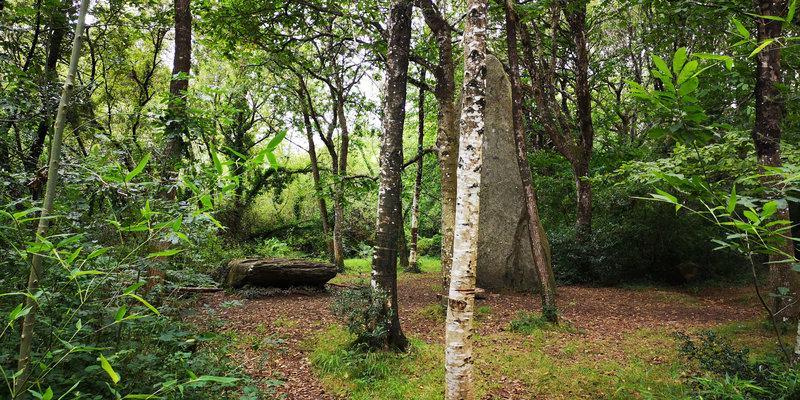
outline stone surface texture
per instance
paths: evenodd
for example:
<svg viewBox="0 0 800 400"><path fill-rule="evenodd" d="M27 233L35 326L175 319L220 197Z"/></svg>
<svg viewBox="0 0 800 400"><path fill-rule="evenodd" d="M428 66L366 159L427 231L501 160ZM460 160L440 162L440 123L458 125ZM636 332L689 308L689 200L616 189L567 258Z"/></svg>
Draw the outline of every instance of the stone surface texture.
<svg viewBox="0 0 800 400"><path fill-rule="evenodd" d="M513 132L511 89L510 82L498 59L491 55L486 58L487 78L485 128L483 148L483 160L480 190L479 233L477 263L477 286L486 289L523 291L538 290L538 281L530 245L524 194L518 170Z"/></svg>

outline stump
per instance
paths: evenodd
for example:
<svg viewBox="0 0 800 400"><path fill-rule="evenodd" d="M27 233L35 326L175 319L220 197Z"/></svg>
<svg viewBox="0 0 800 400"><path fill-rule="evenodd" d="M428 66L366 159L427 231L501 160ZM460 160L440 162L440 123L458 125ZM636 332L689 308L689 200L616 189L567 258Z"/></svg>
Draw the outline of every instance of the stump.
<svg viewBox="0 0 800 400"><path fill-rule="evenodd" d="M256 286L286 288L293 286L314 286L321 287L337 274L337 269L334 264L294 258L247 258L231 260L228 264L229 269L225 281L226 287L239 288L247 284Z"/></svg>

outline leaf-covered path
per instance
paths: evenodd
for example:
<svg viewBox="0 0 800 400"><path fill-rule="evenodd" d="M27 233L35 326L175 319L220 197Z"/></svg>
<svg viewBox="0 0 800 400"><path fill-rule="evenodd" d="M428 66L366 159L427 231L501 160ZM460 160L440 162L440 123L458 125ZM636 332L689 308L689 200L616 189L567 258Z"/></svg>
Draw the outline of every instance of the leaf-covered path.
<svg viewBox="0 0 800 400"><path fill-rule="evenodd" d="M632 351L630 341L638 332L665 330L667 334L697 328L710 328L738 321L749 321L759 318L761 312L752 288L708 288L694 295L683 289L561 287L558 299L564 321L572 326L571 333L564 333L565 340L582 343L577 350L562 340L546 342L543 351L561 358L580 357L581 362L618 362L622 365L628 362ZM296 292L253 299L243 299L231 294L217 293L203 295L198 302L198 321L220 333L228 333L236 342L238 351L231 355L239 366L255 378L263 380L265 388L277 395L284 394L286 399L338 399L314 374L308 360L310 340L336 322L328 308L332 295L327 292L312 293ZM404 333L429 343L442 343L444 334L444 324L422 310L435 303L440 280L437 275L429 273L417 276L404 275L399 282L400 315ZM476 308L484 311L478 326L478 337L488 339L478 341L478 348L495 346L522 351L531 344L531 338L523 335L501 335L520 311L539 311L540 304L537 296L521 294L490 294L483 300L478 300ZM481 360L479 351L478 361L479 378L492 384L482 398L552 398L539 396L521 379L499 368L493 369L491 361ZM675 342L656 343L660 348L646 362L651 366L663 363L665 349L674 352ZM557 398L572 398L561 393ZM764 341L773 340L765 334Z"/></svg>

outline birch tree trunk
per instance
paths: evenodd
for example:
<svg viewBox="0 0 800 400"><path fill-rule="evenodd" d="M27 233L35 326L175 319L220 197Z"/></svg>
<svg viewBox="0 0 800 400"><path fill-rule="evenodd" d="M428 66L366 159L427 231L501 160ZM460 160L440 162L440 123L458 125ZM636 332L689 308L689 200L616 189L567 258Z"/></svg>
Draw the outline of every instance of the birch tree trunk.
<svg viewBox="0 0 800 400"><path fill-rule="evenodd" d="M387 293L386 311L391 310L389 331L385 343L387 347L401 349L406 347L407 341L400 327L397 299L397 247L399 230L402 229L402 205L400 195L402 185L401 178L403 159L403 128L405 117L405 107L407 76L411 28L411 16L412 6L410 0L391 0L388 24L387 79L384 118L384 132L381 138L379 199L371 284L373 288L380 289Z"/></svg>
<svg viewBox="0 0 800 400"><path fill-rule="evenodd" d="M446 400L474 399L472 337L478 233L477 217L479 210L480 171L482 162L482 148L484 128L486 73L485 59L486 49L487 0L468 0L466 25L464 35L464 78L460 144L458 160L457 193L453 258L448 299L445 346L446 350L445 366Z"/></svg>
<svg viewBox="0 0 800 400"><path fill-rule="evenodd" d="M414 192L412 202L411 231L411 236L409 242L409 261L408 272L417 273L421 272L418 263L417 245L419 220L419 204L421 192L421 186L423 162L423 157L419 157L417 164L417 169L415 177ZM418 154L422 154L424 143L424 133L425 111L424 107L425 97L425 90L421 87L419 88L418 111L418 143L417 150ZM422 70L420 80L425 83L425 70Z"/></svg>
<svg viewBox="0 0 800 400"><path fill-rule="evenodd" d="M40 215L35 241L40 244L42 238L46 237L50 220L46 217L52 214L58 176L61 151L69 101L74 88L74 82L79 60L86 15L90 0L82 0L80 7L78 20L74 36L69 69L63 86L61 98L56 117L56 124L51 149L46 190L43 208ZM34 326L37 309L37 302L30 298L26 298L26 306L31 308L30 312L24 317L21 336L17 370L23 372L13 380L13 399L19 398L27 389L30 372L31 360L30 356L34 331ZM40 281L44 277L43 262L44 254L36 252L32 256L32 260L27 291L31 296L38 291Z"/></svg>
<svg viewBox="0 0 800 400"><path fill-rule="evenodd" d="M517 163L525 196L528 215L529 238L534 259L534 264L541 283L541 292L543 312L550 322L558 324L556 297L556 286L550 258L549 247L539 216L528 157L527 140L525 133L522 111L522 97L519 64L519 57L517 49L517 23L513 0L505 0L507 41L510 75L512 98L512 119L517 155Z"/></svg>

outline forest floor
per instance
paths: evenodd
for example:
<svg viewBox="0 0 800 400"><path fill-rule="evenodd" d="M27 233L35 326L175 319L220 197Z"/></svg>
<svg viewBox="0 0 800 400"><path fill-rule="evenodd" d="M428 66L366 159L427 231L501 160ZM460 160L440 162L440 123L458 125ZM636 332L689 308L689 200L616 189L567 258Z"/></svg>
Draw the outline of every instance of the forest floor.
<svg viewBox="0 0 800 400"><path fill-rule="evenodd" d="M683 288L633 287L627 288L571 287L559 287L560 328L547 329L527 335L508 331L509 324L522 311L539 311L540 303L537 296L513 293L487 293L487 298L476 302L476 378L479 394L483 399L636 398L670 392L679 398L686 365L677 355L674 333L713 328L730 337L735 344L753 349L754 353L771 351L774 338L760 326L762 311L751 287L712 288L690 291ZM444 319L438 312L436 295L441 287L438 273L427 272L422 274L400 274L398 286L401 325L406 335L412 339L412 356L400 356L406 360L385 361L393 371L388 375L402 375L402 389L367 381L349 380L346 373L335 376L321 374L311 361L327 348L335 358L348 339L329 309L332 295L339 287L329 285L327 292L292 292L251 299L228 293L206 294L197 299L196 318L206 328L228 336L235 344L236 352L230 355L246 373L261 381L261 385L277 398L298 399L391 398L441 398L443 376L443 360ZM410 369L396 362L425 364ZM349 275L336 281L343 282L358 275Z"/></svg>

